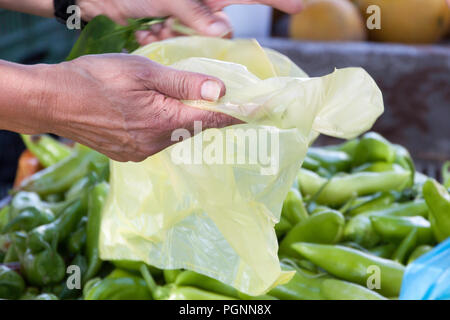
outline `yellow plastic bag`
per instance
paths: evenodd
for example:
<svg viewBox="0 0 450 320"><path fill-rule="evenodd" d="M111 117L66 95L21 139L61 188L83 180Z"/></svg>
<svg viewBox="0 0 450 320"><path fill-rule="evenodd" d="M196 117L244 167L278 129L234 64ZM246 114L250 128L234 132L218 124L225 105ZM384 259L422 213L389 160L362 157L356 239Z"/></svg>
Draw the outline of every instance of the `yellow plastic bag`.
<svg viewBox="0 0 450 320"><path fill-rule="evenodd" d="M110 260L123 259L142 261L163 269L185 268L210 276L230 285L247 294L258 295L277 285L288 281L293 273L281 271L277 255L278 245L274 227L279 220L283 201L297 174L310 142L321 133L342 138L352 138L369 129L383 110L382 94L372 78L361 68L342 69L324 77L310 78L286 57L272 50L261 48L256 41L188 37L158 42L139 49L135 53L178 69L203 73L215 76L223 80L227 88L227 94L216 103L201 101L185 101L187 105L227 113L247 123L220 129L210 129L177 143L140 163L122 163L111 161L111 191L103 212L100 241L100 251L102 259Z"/></svg>

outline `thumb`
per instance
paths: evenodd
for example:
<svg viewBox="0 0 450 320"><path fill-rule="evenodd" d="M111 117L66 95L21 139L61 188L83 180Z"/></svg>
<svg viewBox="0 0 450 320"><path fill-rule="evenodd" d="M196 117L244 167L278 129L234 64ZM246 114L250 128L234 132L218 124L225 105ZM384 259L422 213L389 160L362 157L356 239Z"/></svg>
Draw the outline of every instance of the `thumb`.
<svg viewBox="0 0 450 320"><path fill-rule="evenodd" d="M192 28L201 34L209 36L223 37L233 31L228 19L222 15L214 13L210 8L199 1L195 0L187 0L174 3L172 9L172 15L176 16L181 22L187 26Z"/></svg>
<svg viewBox="0 0 450 320"><path fill-rule="evenodd" d="M159 66L153 72L147 73L141 73L139 76L148 89L157 91L167 96L181 100L200 100L215 101L224 95L226 90L223 82L217 78L207 75L191 72L177 70L169 67Z"/></svg>

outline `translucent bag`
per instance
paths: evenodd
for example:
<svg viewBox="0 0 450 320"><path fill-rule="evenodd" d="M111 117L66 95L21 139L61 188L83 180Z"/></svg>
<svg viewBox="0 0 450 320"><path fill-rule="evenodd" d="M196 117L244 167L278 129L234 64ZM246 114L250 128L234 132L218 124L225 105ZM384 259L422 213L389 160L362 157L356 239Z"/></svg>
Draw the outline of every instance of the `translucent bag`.
<svg viewBox="0 0 450 320"><path fill-rule="evenodd" d="M133 52L174 68L213 75L225 82L227 94L216 103L201 101L183 101L190 106L226 113L247 123L220 129L210 129L177 143L140 163L122 163L111 161L111 191L103 212L100 241L101 258L109 260L123 259L143 261L162 269L190 269L217 279L251 295L259 295L279 284L287 282L294 274L281 271L277 255L278 245L274 227L279 220L283 201L296 176L309 145L320 133L342 138L352 138L369 129L384 110L381 92L373 80L362 68L352 68L337 70L324 77L310 78L286 57L272 50L261 48L255 40L228 40L198 37L172 39L148 45Z"/></svg>

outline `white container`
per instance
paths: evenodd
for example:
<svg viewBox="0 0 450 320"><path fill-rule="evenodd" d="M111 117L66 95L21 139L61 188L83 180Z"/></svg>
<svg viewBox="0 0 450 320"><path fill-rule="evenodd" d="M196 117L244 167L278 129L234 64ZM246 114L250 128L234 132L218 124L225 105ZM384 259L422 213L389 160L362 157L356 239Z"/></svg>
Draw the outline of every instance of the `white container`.
<svg viewBox="0 0 450 320"><path fill-rule="evenodd" d="M234 30L234 37L243 38L256 38L269 37L271 33L272 17L272 9L270 6L262 5L232 5L224 9L225 13L229 16Z"/></svg>

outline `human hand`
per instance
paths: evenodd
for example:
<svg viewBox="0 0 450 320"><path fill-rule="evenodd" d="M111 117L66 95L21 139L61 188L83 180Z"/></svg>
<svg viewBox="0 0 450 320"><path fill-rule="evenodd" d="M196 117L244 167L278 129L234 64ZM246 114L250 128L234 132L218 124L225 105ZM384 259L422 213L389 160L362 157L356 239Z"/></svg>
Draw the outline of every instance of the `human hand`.
<svg viewBox="0 0 450 320"><path fill-rule="evenodd" d="M44 78L48 79L46 98L43 102L49 109L41 124L47 131L71 139L91 147L117 161L141 161L176 142L171 140L171 135L174 130L184 127L193 133L194 121L202 121L202 128L221 127L241 122L236 119L220 113L202 110L184 105L177 99L194 100L216 100L225 94L224 84L219 80L210 76L181 71L160 65L144 57L124 54L107 54L86 56L51 67Z"/></svg>
<svg viewBox="0 0 450 320"><path fill-rule="evenodd" d="M232 4L255 4L259 3L273 6L288 13L295 13L301 10L302 4L302 0L205 0L201 1L195 0L137 0L133 1L123 0L79 0L77 2L81 9L83 19L87 21L98 15L102 14L106 15L115 21L121 24L126 24L128 18L163 17L169 17L165 23L154 25L148 30L144 30L138 31L136 35L138 42L142 45L155 41L166 39L178 35L172 28L175 18L202 35L223 37L231 34L232 30L230 23L226 15L222 11L223 8Z"/></svg>

